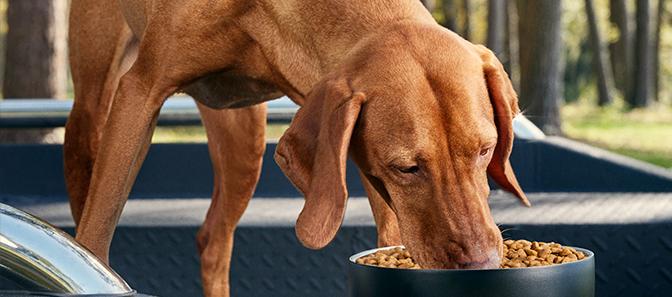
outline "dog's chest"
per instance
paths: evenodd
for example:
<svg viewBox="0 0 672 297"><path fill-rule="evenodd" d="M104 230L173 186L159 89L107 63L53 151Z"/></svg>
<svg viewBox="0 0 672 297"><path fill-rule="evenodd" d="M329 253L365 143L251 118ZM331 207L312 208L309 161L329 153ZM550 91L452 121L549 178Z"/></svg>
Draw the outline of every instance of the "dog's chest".
<svg viewBox="0 0 672 297"><path fill-rule="evenodd" d="M185 87L183 91L199 102L211 108L219 109L226 108L236 108L249 106L280 97L282 94L274 85L269 82L244 76L227 71L224 71L203 76Z"/></svg>

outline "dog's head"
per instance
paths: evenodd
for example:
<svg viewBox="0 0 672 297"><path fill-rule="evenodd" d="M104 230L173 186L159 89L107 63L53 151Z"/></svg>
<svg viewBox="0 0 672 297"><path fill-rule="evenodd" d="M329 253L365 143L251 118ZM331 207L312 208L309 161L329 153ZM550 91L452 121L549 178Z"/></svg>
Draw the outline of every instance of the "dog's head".
<svg viewBox="0 0 672 297"><path fill-rule="evenodd" d="M330 74L315 86L277 146L276 160L284 172L306 197L305 206L297 221L296 232L301 242L309 248L321 248L333 239L343 219L347 197L345 169L348 152L363 173L396 214L403 243L424 268L497 268L502 252L502 237L492 218L488 204L489 187L486 172L505 189L519 197L524 204L529 204L515 177L508 160L513 142L512 119L518 111L516 95L501 64L491 52L482 46L475 46L449 31L436 27L420 25L403 25L361 43L340 69Z"/></svg>

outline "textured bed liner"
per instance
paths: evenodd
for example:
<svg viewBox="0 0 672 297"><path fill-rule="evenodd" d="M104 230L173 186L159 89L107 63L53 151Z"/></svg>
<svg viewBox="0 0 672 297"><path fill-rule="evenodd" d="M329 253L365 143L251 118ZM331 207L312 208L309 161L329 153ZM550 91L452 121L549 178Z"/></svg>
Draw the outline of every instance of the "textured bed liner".
<svg viewBox="0 0 672 297"><path fill-rule="evenodd" d="M534 207L526 208L510 195L494 191L490 201L496 222L505 230L504 237L556 242L587 248L596 253L596 296L668 296L672 289L672 194L626 193L535 193L528 195ZM293 226L304 200L298 198L254 198L251 203L236 232L232 263L231 280L232 296L245 297L290 297L301 296L322 297L347 296L347 258L354 253L376 247L376 234L366 198L350 198L345 223L334 240L324 249L317 251L304 249L296 239ZM132 287L141 292L165 297L202 296L199 267L195 237L209 203L209 199L131 199L128 203L111 247L111 266L124 277ZM42 202L24 197L4 197L0 201L21 208L44 218L71 233L73 229L67 202Z"/></svg>
<svg viewBox="0 0 672 297"><path fill-rule="evenodd" d="M493 191L490 202L493 215L497 224L628 224L662 222L672 222L672 193L535 193L527 195L533 206L529 208L521 205L515 197L502 191ZM190 199L174 199L131 199L126 206L120 222L121 226L197 226L201 224L210 202L210 198ZM293 226L296 219L303 205L303 198L257 198L252 200L240 223L241 226ZM17 206L44 219L57 226L70 227L74 225L70 216L70 210L66 202L32 203L23 205L17 201L6 201L5 203ZM374 224L367 198L356 197L349 199L344 225L349 226L366 226Z"/></svg>

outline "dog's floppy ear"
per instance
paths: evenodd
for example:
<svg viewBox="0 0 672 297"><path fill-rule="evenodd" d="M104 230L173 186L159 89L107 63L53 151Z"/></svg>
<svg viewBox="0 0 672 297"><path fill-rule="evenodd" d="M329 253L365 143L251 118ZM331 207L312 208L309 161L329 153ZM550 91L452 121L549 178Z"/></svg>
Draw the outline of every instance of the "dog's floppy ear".
<svg viewBox="0 0 672 297"><path fill-rule="evenodd" d="M493 153L493 157L488 167L487 172L501 187L517 196L524 205L530 206L530 203L518 182L511 166L509 159L512 150L514 134L512 125L513 117L519 113L518 101L516 93L507 74L502 65L493 53L488 49L479 45L477 48L483 60L484 75L487 85L489 95L494 111L494 118L498 134L498 141Z"/></svg>
<svg viewBox="0 0 672 297"><path fill-rule="evenodd" d="M275 160L288 178L305 195L305 204L296 224L296 235L305 247L315 249L323 248L331 241L340 227L344 215L348 193L346 187L346 163L351 136L365 97L363 93L353 91L346 80L341 78L330 78L318 83L307 96L304 106L299 109L290 126L281 138L276 149Z"/></svg>

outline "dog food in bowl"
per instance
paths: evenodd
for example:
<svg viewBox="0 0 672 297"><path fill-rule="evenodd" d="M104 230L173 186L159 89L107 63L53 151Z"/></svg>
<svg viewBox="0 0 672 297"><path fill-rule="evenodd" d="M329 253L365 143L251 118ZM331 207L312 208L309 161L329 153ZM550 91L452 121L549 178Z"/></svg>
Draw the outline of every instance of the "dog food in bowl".
<svg viewBox="0 0 672 297"><path fill-rule="evenodd" d="M355 262L359 264L375 266L391 268L410 269L421 269L419 265L415 263L408 251L401 247L396 247L391 249L381 250L371 254L358 258Z"/></svg>
<svg viewBox="0 0 672 297"><path fill-rule="evenodd" d="M586 254L571 247L566 247L554 242L549 243L523 240L504 240L504 247L503 258L500 265L501 268L518 268L553 265L572 262L584 259ZM390 268L409 269L422 269L419 265L415 263L408 251L401 247L396 247L390 249L380 250L374 253L358 258L355 263L367 265Z"/></svg>
<svg viewBox="0 0 672 297"><path fill-rule="evenodd" d="M501 263L501 268L515 268L543 266L573 262L584 259L586 254L571 247L565 247L555 242L547 243L534 241L532 242L525 240L506 240L504 243L504 256Z"/></svg>

